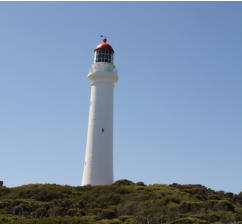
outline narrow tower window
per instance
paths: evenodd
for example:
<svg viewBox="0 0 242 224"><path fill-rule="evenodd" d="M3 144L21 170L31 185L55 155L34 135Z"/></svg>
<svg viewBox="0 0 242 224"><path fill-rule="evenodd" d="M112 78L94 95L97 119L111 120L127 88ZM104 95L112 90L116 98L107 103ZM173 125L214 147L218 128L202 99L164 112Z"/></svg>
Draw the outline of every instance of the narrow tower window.
<svg viewBox="0 0 242 224"><path fill-rule="evenodd" d="M102 132L104 132L104 128L102 128Z"/></svg>

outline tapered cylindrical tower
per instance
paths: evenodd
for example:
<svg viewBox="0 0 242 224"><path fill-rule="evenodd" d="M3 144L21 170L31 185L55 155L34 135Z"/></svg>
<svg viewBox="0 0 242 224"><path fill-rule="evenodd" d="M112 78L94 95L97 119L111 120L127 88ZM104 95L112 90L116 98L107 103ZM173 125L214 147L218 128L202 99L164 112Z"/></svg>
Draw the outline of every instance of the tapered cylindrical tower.
<svg viewBox="0 0 242 224"><path fill-rule="evenodd" d="M113 183L113 93L114 83L118 81L117 71L113 63L113 58L114 50L110 45L106 43L107 39L103 38L103 43L98 45L94 51L94 62L91 67L88 74L88 79L91 85L90 107L89 112L88 128L86 150L82 183L82 185L104 185Z"/></svg>

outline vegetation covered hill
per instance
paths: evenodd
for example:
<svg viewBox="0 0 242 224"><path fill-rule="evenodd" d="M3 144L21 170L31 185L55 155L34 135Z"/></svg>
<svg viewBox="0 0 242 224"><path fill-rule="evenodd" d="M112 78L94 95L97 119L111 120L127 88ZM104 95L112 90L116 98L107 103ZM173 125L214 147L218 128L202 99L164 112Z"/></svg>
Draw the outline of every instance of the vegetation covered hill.
<svg viewBox="0 0 242 224"><path fill-rule="evenodd" d="M127 180L120 180L111 185L101 186L91 186L79 187L63 186L51 184L34 184L22 186L14 188L0 187L0 224L95 224L163 224L206 224L210 223L217 224L242 224L242 192L237 195L220 191L217 192L200 185L181 185L177 184L167 185L158 185L158 184L146 186L141 182L135 184Z"/></svg>

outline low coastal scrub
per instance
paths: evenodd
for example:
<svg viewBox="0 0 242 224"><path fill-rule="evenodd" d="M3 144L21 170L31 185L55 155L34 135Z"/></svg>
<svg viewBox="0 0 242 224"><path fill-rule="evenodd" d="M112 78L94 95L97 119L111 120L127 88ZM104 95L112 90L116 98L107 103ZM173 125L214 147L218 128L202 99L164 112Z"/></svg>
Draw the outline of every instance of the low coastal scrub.
<svg viewBox="0 0 242 224"><path fill-rule="evenodd" d="M177 184L165 185L157 184L145 186L143 182L134 183L128 180L120 180L111 185L101 186L88 186L80 187L64 186L52 184L34 184L26 185L14 188L0 187L0 224L95 224L180 224L242 224L242 192L239 194L228 193L221 191L216 191L207 188L201 185L183 185Z"/></svg>

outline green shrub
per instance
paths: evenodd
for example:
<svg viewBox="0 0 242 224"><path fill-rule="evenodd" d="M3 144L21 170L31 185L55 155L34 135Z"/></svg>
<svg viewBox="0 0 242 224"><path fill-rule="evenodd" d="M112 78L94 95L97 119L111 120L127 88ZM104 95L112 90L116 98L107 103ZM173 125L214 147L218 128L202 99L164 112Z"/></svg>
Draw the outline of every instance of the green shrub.
<svg viewBox="0 0 242 224"><path fill-rule="evenodd" d="M207 223L216 224L242 224L242 193L238 194L226 193L222 191L217 192L205 187L201 185L183 185L177 184L167 185L157 184L146 186L141 181L135 184L128 180L120 180L111 185L101 186L89 186L79 187L63 186L52 184L36 184L26 185L14 188L0 187L0 224L103 224L161 224L203 224Z"/></svg>
<svg viewBox="0 0 242 224"><path fill-rule="evenodd" d="M117 217L116 212L114 209L104 209L101 211L100 218L103 219L112 219L116 217Z"/></svg>

